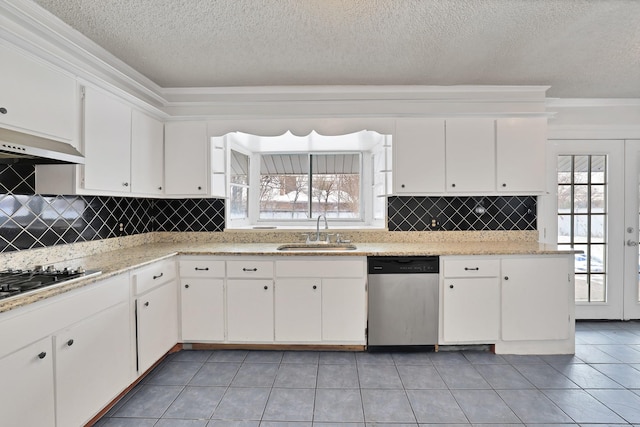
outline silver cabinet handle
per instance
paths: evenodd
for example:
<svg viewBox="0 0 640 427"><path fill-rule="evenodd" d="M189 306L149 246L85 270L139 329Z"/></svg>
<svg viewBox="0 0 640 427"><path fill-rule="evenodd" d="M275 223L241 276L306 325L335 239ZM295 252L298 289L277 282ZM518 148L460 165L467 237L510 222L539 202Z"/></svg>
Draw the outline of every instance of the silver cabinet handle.
<svg viewBox="0 0 640 427"><path fill-rule="evenodd" d="M636 242L632 240L627 240L626 244L628 245L626 246L638 246L638 242Z"/></svg>

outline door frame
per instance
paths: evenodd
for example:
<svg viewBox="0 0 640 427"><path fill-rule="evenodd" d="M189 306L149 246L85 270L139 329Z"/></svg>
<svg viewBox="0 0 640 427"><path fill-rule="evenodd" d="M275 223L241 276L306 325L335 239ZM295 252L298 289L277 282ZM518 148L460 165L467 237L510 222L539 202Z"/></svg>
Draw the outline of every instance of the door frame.
<svg viewBox="0 0 640 427"><path fill-rule="evenodd" d="M640 182L640 140L625 140L625 208L624 235L622 244L624 252L624 319L640 319L640 291L638 283L640 279L639 262L639 249L638 245L640 221L639 216L640 198L639 194ZM636 246L627 245L628 240ZM631 232L626 228L632 228Z"/></svg>

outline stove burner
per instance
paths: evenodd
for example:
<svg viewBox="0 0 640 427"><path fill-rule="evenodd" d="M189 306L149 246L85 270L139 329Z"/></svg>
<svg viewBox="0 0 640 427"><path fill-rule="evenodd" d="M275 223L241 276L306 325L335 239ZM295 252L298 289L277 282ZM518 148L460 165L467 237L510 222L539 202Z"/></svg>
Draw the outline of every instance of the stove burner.
<svg viewBox="0 0 640 427"><path fill-rule="evenodd" d="M65 268L62 270L55 269L54 265L46 268L38 267L32 270L15 270L9 269L5 271L0 271L0 300L19 295L78 278L84 277L100 273L99 271L87 271L80 267L76 269Z"/></svg>

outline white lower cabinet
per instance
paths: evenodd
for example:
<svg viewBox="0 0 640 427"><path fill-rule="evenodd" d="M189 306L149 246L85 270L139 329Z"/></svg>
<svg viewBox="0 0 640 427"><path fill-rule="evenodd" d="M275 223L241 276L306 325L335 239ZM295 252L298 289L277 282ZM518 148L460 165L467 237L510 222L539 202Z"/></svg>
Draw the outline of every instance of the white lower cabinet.
<svg viewBox="0 0 640 427"><path fill-rule="evenodd" d="M55 426L53 356L51 337L48 336L32 344L7 356L0 359L0 392L3 397L3 404L0 413L0 426Z"/></svg>
<svg viewBox="0 0 640 427"><path fill-rule="evenodd" d="M575 350L574 335L575 331L574 306L573 254L554 255L519 255L460 257L441 257L442 275L440 291L441 305L439 344L495 344L496 353L529 354L572 354Z"/></svg>
<svg viewBox="0 0 640 427"><path fill-rule="evenodd" d="M4 398L0 419L1 426L80 426L85 424L130 385L133 379L131 361L132 348L131 344L129 306L129 275L123 274L36 303L0 314L0 391Z"/></svg>
<svg viewBox="0 0 640 427"><path fill-rule="evenodd" d="M511 258L502 260L502 339L508 341L539 340L562 340L570 337L572 318L567 300L572 298L571 290L573 286L568 263L566 257L538 257L536 258Z"/></svg>
<svg viewBox="0 0 640 427"><path fill-rule="evenodd" d="M223 341L225 337L224 310L224 279L184 278L181 282L181 336L183 342L212 341Z"/></svg>
<svg viewBox="0 0 640 427"><path fill-rule="evenodd" d="M176 282L172 280L137 297L135 301L137 333L137 371L141 374L149 368L178 342L177 294Z"/></svg>
<svg viewBox="0 0 640 427"><path fill-rule="evenodd" d="M274 288L272 279L227 279L227 339L231 342L245 342L268 343L274 340Z"/></svg>
<svg viewBox="0 0 640 427"><path fill-rule="evenodd" d="M322 338L322 284L321 279L277 279L275 286L275 340L281 342L319 342Z"/></svg>
<svg viewBox="0 0 640 427"><path fill-rule="evenodd" d="M322 282L322 341L338 343L344 342L365 344L366 340L365 332L367 315L366 310L366 283L364 279L344 278L324 278Z"/></svg>
<svg viewBox="0 0 640 427"><path fill-rule="evenodd" d="M500 316L500 301L499 282L497 278L452 278L444 280L443 298L444 338L446 343L479 342L492 343L498 339Z"/></svg>
<svg viewBox="0 0 640 427"><path fill-rule="evenodd" d="M129 310L127 301L117 305L80 322L58 333L53 338L56 358L55 383L57 408L56 417L58 426L78 426L83 424L97 413L107 403L120 393L130 378L130 353L122 350L124 344L129 344Z"/></svg>

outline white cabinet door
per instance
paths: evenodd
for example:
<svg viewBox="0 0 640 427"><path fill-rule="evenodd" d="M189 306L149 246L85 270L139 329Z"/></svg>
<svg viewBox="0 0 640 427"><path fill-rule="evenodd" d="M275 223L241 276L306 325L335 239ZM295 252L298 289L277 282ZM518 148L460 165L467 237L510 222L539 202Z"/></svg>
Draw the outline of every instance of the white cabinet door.
<svg viewBox="0 0 640 427"><path fill-rule="evenodd" d="M181 282L181 330L183 342L196 341L224 341L224 279L183 278Z"/></svg>
<svg viewBox="0 0 640 427"><path fill-rule="evenodd" d="M526 258L506 258L502 260L502 339L506 341L529 340L543 340L566 339L570 332L570 310L569 305L574 303L570 296L569 262L566 257L540 257Z"/></svg>
<svg viewBox="0 0 640 427"><path fill-rule="evenodd" d="M235 279L227 281L227 339L231 342L274 342L274 296L272 280L252 280Z"/></svg>
<svg viewBox="0 0 640 427"><path fill-rule="evenodd" d="M129 193L131 186L130 172L131 158L131 107L112 96L86 86L84 101L84 148L85 152L84 179L84 189Z"/></svg>
<svg viewBox="0 0 640 427"><path fill-rule="evenodd" d="M393 182L395 194L436 193L442 193L445 189L445 124L443 119L397 119L396 124L396 131L393 137Z"/></svg>
<svg viewBox="0 0 640 427"><path fill-rule="evenodd" d="M0 46L0 59L2 78L0 78L0 106L3 110L0 114L0 127L4 125L15 130L58 139L68 143L74 143L76 139L77 112L78 99L76 95L76 83L74 78L41 63L5 46Z"/></svg>
<svg viewBox="0 0 640 427"><path fill-rule="evenodd" d="M165 124L165 186L167 195L208 195L208 184L211 174L209 168L209 142L207 138L207 123L203 121L191 121L187 122L170 122Z"/></svg>
<svg viewBox="0 0 640 427"><path fill-rule="evenodd" d="M465 193L495 191L495 120L480 118L464 118L459 119L446 119L446 192Z"/></svg>
<svg viewBox="0 0 640 427"><path fill-rule="evenodd" d="M446 343L461 343L465 342L494 343L499 337L500 308L500 299L499 282L497 278L451 278L444 280L443 297L443 336Z"/></svg>
<svg viewBox="0 0 640 427"><path fill-rule="evenodd" d="M322 279L322 341L339 342L365 343L366 313L366 295L364 279L336 279Z"/></svg>
<svg viewBox="0 0 640 427"><path fill-rule="evenodd" d="M137 110L133 110L132 114L131 133L131 191L135 193L152 195L162 194L163 189L164 171L164 126L162 122L151 117Z"/></svg>
<svg viewBox="0 0 640 427"><path fill-rule="evenodd" d="M275 286L275 340L283 342L319 342L322 337L321 307L322 301L322 285L320 279L300 278L298 279L278 279Z"/></svg>
<svg viewBox="0 0 640 427"><path fill-rule="evenodd" d="M51 337L49 336L5 357L0 360L0 392L4 397L5 401L0 412L0 426L32 426L53 427L55 423L54 402L53 355Z"/></svg>
<svg viewBox="0 0 640 427"><path fill-rule="evenodd" d="M137 331L138 340L137 345L138 372L143 373L168 351L178 340L177 297L176 282L169 282L138 297L136 301Z"/></svg>
<svg viewBox="0 0 640 427"><path fill-rule="evenodd" d="M510 118L498 119L496 123L497 163L497 190L505 192L530 193L544 193L546 186L546 164L545 160L546 144L547 118L542 117L533 118Z"/></svg>
<svg viewBox="0 0 640 427"><path fill-rule="evenodd" d="M59 333L54 336L55 358L56 417L58 426L78 426L83 425L99 412L103 407L117 396L131 382L129 310L127 301L101 312Z"/></svg>

